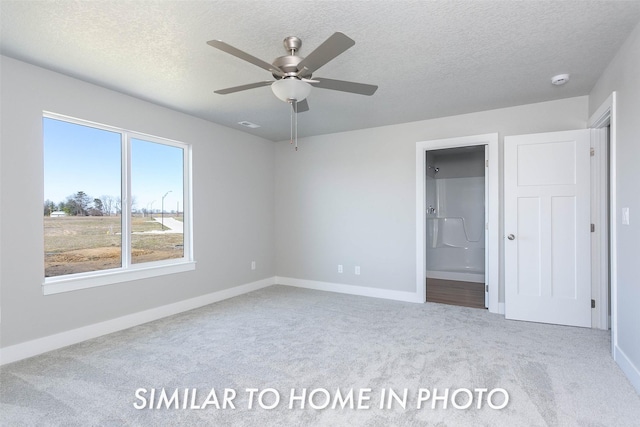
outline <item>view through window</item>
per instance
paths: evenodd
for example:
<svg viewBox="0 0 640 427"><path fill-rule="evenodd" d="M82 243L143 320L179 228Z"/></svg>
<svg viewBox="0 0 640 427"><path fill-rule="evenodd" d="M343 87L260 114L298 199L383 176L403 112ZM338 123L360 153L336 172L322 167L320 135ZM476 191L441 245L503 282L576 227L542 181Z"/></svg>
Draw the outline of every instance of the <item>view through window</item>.
<svg viewBox="0 0 640 427"><path fill-rule="evenodd" d="M137 264L185 258L184 233L185 211L185 145L97 125L88 125L81 122L45 116L43 120L44 140L44 238L45 278L113 269L126 269Z"/></svg>
<svg viewBox="0 0 640 427"><path fill-rule="evenodd" d="M131 213L132 246L131 257L132 263L138 263L183 257L183 199L182 195L183 163L183 150L179 148L137 139L131 139L131 182L134 208Z"/></svg>

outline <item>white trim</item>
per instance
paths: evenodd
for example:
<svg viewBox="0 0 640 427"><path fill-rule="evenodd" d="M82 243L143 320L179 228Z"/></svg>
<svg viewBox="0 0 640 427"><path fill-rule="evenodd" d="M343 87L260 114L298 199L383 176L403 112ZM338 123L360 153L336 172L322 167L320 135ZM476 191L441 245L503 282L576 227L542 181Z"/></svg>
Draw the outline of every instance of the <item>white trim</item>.
<svg viewBox="0 0 640 427"><path fill-rule="evenodd" d="M178 262L174 259L170 260L139 264L130 268L125 270L119 269L98 271L65 276L59 276L48 278L42 286L44 296L48 295L60 293L130 281L195 270L196 262ZM169 263L166 261L173 261Z"/></svg>
<svg viewBox="0 0 640 427"><path fill-rule="evenodd" d="M44 337L10 346L0 349L0 365L10 363L101 336L129 328L176 314L194 309L269 286L274 285L274 277L261 280L181 301L169 304L94 324Z"/></svg>
<svg viewBox="0 0 640 427"><path fill-rule="evenodd" d="M611 300L611 351L615 361L616 360L617 336L617 220L617 187L616 183L617 177L617 128L616 105L616 92L614 91L601 105L589 119L589 127L594 128L602 127L609 123L610 127L609 142L609 188L610 208L609 213L610 235L610 244L609 244Z"/></svg>
<svg viewBox="0 0 640 427"><path fill-rule="evenodd" d="M609 281L609 260L608 205L608 145L606 127L600 128L591 128L591 146L594 151L591 160L591 223L595 226L591 236L591 279L592 283L591 290L592 297L595 301L595 306L592 310L592 328L608 330L608 317L609 297L608 293ZM609 123L605 121L604 126Z"/></svg>
<svg viewBox="0 0 640 427"><path fill-rule="evenodd" d="M276 276L274 284L324 291L378 298L416 303L420 303L425 302L416 293L360 286L319 281Z"/></svg>
<svg viewBox="0 0 640 427"><path fill-rule="evenodd" d="M498 314L502 314L503 316L505 313L505 303L503 302L499 302L498 307Z"/></svg>
<svg viewBox="0 0 640 427"><path fill-rule="evenodd" d="M425 284L426 272L426 199L425 189L426 185L426 151L437 149L482 145L488 146L488 170L486 175L488 182L487 206L488 214L486 220L488 225L486 254L488 258L487 262L486 281L489 288L489 299L488 310L493 313L502 313L499 304L499 270L500 266L499 253L500 238L499 223L499 162L498 133L416 142L416 295L422 302L426 301L426 288Z"/></svg>
<svg viewBox="0 0 640 427"><path fill-rule="evenodd" d="M490 191L488 175L489 169L489 149L487 145L484 146L484 159L485 163L484 174L484 182L485 202L484 211L485 231L488 230L488 220L490 211L488 203L486 203ZM487 283L487 273L489 270L489 257L487 256L487 250L485 249L484 270L485 274L481 283ZM490 302L489 301L490 296L489 287L485 285L484 300L485 307L489 307ZM485 232L484 240L485 248L491 247L490 246L490 238L489 233Z"/></svg>
<svg viewBox="0 0 640 427"><path fill-rule="evenodd" d="M615 90L598 108L591 116L589 119L589 128L598 128L605 127L610 121L614 107L616 96Z"/></svg>
<svg viewBox="0 0 640 427"><path fill-rule="evenodd" d="M128 133L132 138L148 140L149 141L173 146L179 148L184 148L185 145L190 145L183 142L171 139L135 131L129 130L115 126L107 125L102 123L78 118L49 111L43 110L43 117L44 117L76 124L83 126L91 127L115 133L122 133L120 134Z"/></svg>
<svg viewBox="0 0 640 427"><path fill-rule="evenodd" d="M122 200L121 207L121 268L125 270L131 267L131 257L132 253L131 242L132 220L131 216L132 210L132 200L129 196L131 193L131 149L130 138L127 131L121 131L121 196ZM45 284L50 281L45 278Z"/></svg>
<svg viewBox="0 0 640 427"><path fill-rule="evenodd" d="M630 358L616 345L614 348L614 359L618 364L623 372L627 377L636 390L640 395L640 369L634 365Z"/></svg>

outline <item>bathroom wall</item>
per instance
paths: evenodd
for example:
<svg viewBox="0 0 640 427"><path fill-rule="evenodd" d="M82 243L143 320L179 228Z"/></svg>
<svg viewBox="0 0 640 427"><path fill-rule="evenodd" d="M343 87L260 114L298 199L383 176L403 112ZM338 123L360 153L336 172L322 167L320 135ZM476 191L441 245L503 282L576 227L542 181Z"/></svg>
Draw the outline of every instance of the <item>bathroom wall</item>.
<svg viewBox="0 0 640 427"><path fill-rule="evenodd" d="M474 147L465 147L448 149L434 150L429 151L428 155L432 158L439 170L434 176L439 179L444 178L481 177L485 176L484 160L484 147L472 146Z"/></svg>
<svg viewBox="0 0 640 427"><path fill-rule="evenodd" d="M435 213L429 210L427 216L427 271L437 271L467 272L484 275L485 256L484 252L485 244L485 187L484 146L430 151L427 155L427 206L433 206ZM455 279L455 277L445 277L439 274L439 278ZM475 281L484 279L476 277Z"/></svg>

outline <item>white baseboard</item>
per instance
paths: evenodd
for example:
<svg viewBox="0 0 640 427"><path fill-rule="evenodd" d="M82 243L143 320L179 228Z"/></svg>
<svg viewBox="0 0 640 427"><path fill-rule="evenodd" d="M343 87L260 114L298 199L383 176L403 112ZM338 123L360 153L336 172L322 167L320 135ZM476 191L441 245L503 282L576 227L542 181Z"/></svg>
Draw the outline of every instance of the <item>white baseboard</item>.
<svg viewBox="0 0 640 427"><path fill-rule="evenodd" d="M500 314L504 315L505 313L505 303L503 302L499 302L498 305L498 314Z"/></svg>
<svg viewBox="0 0 640 427"><path fill-rule="evenodd" d="M408 292L318 281L275 276L250 283L215 292L201 296L173 303L113 319L6 347L0 349L0 366L6 364L24 359L91 339L190 310L276 284L355 295L418 303L423 303L415 292Z"/></svg>
<svg viewBox="0 0 640 427"><path fill-rule="evenodd" d="M620 367L631 383L636 390L639 395L640 393L640 371L621 349L617 345L614 348L614 359Z"/></svg>
<svg viewBox="0 0 640 427"><path fill-rule="evenodd" d="M418 295L414 292L396 291L392 290L368 287L351 285L334 283L310 280L276 276L275 279L275 284L318 290L334 292L348 294L386 299L417 303L422 303Z"/></svg>
<svg viewBox="0 0 640 427"><path fill-rule="evenodd" d="M274 284L274 276L265 279L177 302L98 323L67 331L10 346L0 349L0 366L87 340L183 312L190 310L266 287Z"/></svg>

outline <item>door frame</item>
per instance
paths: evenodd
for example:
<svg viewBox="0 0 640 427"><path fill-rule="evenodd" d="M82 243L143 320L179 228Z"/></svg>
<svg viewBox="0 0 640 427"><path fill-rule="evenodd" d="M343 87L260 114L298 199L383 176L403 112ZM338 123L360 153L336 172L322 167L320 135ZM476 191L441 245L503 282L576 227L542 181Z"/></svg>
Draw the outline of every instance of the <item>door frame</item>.
<svg viewBox="0 0 640 427"><path fill-rule="evenodd" d="M485 134L416 142L416 294L420 302L426 302L426 220L426 152L431 150L471 146L484 145L488 146L488 166L485 176L488 181L488 193L484 196L487 203L486 227L487 245L485 252L487 271L485 271L486 283L488 287L488 311L494 313L504 314L504 306L499 304L500 283L499 270L500 236L499 223L499 180L500 166L499 162L498 133Z"/></svg>
<svg viewBox="0 0 640 427"><path fill-rule="evenodd" d="M608 169L609 177L609 210L608 214L609 226L609 255L608 259L610 271L611 301L611 350L614 360L616 359L615 350L617 347L617 227L616 223L617 203L616 181L617 177L617 162L616 158L617 146L617 141L616 97L615 90L598 108L589 118L588 127L595 129L600 129L610 125L609 142L609 165ZM600 259L594 261L598 263L601 269L605 267L607 260L602 251L598 254ZM600 286L600 295L606 295L607 291L607 285L606 281L601 281ZM600 322L601 329L606 329L606 322L604 328ZM600 314L599 319L604 318ZM595 185L602 184L602 182Z"/></svg>
<svg viewBox="0 0 640 427"><path fill-rule="evenodd" d="M609 236L609 219L608 168L609 164L608 157L608 138L605 127L609 124L606 120L604 125L600 128L590 128L591 136L591 222L592 226L591 241L591 291L592 299L595 303L592 307L592 317L591 328L609 330L609 324Z"/></svg>

